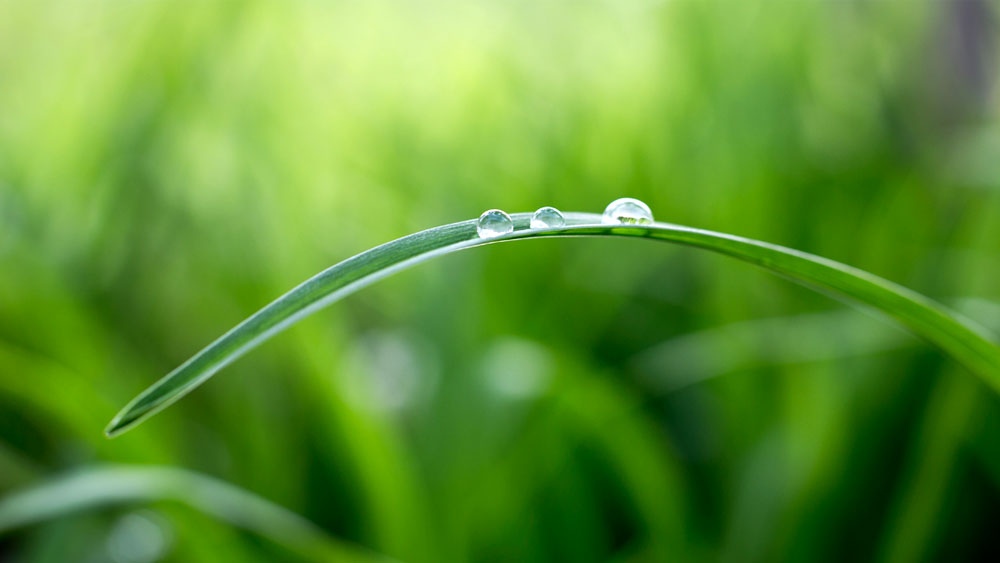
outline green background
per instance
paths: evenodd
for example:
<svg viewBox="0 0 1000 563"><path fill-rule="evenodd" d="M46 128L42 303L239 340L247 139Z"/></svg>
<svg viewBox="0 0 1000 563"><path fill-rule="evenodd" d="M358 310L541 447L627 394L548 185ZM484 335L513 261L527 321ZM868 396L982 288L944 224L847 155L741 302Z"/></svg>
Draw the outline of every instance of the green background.
<svg viewBox="0 0 1000 563"><path fill-rule="evenodd" d="M1000 507L1000 403L995 393L946 357L883 320L729 258L636 240L544 240L474 249L401 273L304 321L248 355L179 403L119 439L105 440L102 427L134 395L251 313L317 271L367 248L423 228L478 216L487 207L526 212L545 205L596 213L621 195L644 199L658 219L761 239L846 262L927 294L1000 332L1000 34L1000 9L995 2L404 1L386 2L1 1L0 6L0 498L76 470L112 463L181 467L224 480L300 514L335 537L405 561L907 561L976 559L997 554L996 520ZM0 533L0 561L295 561L295 550L174 501L101 504Z"/></svg>

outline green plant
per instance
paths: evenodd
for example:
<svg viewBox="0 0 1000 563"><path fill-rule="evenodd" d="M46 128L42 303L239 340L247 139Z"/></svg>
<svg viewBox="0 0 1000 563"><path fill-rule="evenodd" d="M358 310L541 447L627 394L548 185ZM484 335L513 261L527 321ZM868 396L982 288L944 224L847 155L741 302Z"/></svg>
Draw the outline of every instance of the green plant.
<svg viewBox="0 0 1000 563"><path fill-rule="evenodd" d="M874 275L828 259L759 241L716 232L662 223L643 225L601 225L601 216L588 213L566 213L566 226L555 228L529 229L530 213L513 214L514 232L485 240L477 235L475 219L437 227L409 235L361 253L327 269L288 292L241 323L140 394L115 416L106 429L108 436L118 435L182 397L227 365L271 336L309 314L393 273L438 256L485 244L545 237L574 236L638 237L693 246L732 256L767 268L790 279L879 310L900 322L916 334L942 349L995 389L1000 391L1000 349L991 335L973 322L920 294Z"/></svg>
<svg viewBox="0 0 1000 563"><path fill-rule="evenodd" d="M280 506L238 487L198 473L170 467L115 465L105 465L79 470L7 496L0 500L0 533L98 506L131 504L138 502L171 501L191 508L268 539L307 560L328 560L366 562L391 560L351 544L333 538L310 522Z"/></svg>

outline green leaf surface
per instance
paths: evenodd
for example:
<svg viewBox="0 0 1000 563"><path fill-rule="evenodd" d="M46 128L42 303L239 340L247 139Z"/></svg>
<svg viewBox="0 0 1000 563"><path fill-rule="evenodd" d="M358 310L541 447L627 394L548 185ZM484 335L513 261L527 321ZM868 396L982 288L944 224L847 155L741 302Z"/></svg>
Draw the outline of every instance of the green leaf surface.
<svg viewBox="0 0 1000 563"><path fill-rule="evenodd" d="M309 521L282 507L245 490L222 481L190 471L169 467L149 466L107 465L89 468L52 479L26 489L11 493L0 500L0 535L13 529L58 517L74 512L104 506L127 503L165 501L178 502L233 525L253 532L276 543L309 560L326 560L364 562L387 562L391 559L333 538Z"/></svg>
<svg viewBox="0 0 1000 563"><path fill-rule="evenodd" d="M919 336L941 349L981 378L996 391L1000 391L1000 350L993 335L966 318L923 295L864 271L828 259L776 245L723 233L663 223L644 225L601 225L601 215L586 213L566 213L566 226L558 228L529 229L531 213L513 214L514 232L490 239L478 238L475 219L437 227L403 237L363 252L326 269L285 294L238 325L141 393L117 414L105 430L109 437L119 434L178 400L227 365L268 338L313 312L391 274L433 258L480 245L537 238L574 236L643 238L686 245L728 255L766 268L809 287L876 309L895 319Z"/></svg>

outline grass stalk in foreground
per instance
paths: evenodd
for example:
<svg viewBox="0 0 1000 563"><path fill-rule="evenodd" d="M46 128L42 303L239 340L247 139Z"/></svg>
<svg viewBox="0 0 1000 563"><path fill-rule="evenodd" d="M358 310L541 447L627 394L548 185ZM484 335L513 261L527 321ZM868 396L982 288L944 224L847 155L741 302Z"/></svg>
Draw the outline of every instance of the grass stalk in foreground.
<svg viewBox="0 0 1000 563"><path fill-rule="evenodd" d="M475 219L436 227L400 238L358 254L323 271L296 287L245 320L138 395L115 416L106 429L108 437L118 435L178 400L227 365L273 335L308 315L389 275L435 257L486 244L538 238L576 236L645 238L695 247L727 255L764 267L799 283L880 310L961 363L996 391L1000 391L1000 350L993 335L966 318L925 296L872 274L828 259L776 245L723 233L657 222L646 225L605 225L598 214L565 212L566 225L558 228L529 229L530 213L513 214L514 232L489 239L479 238Z"/></svg>
<svg viewBox="0 0 1000 563"><path fill-rule="evenodd" d="M174 501L266 538L309 560L330 560L362 563L377 562L387 563L393 560L358 546L332 538L308 520L250 492L213 478L190 471L169 467L118 465L106 465L92 467L46 481L38 485L9 494L0 501L0 533L94 507L141 502Z"/></svg>

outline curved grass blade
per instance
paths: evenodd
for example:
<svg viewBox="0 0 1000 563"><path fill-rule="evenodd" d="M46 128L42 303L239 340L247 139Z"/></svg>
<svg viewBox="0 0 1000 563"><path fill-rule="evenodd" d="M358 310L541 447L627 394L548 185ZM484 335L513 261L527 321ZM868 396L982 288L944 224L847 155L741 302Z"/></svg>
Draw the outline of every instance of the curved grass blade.
<svg viewBox="0 0 1000 563"><path fill-rule="evenodd" d="M228 483L190 471L170 467L109 465L90 468L53 479L36 486L10 494L0 500L0 533L74 512L107 505L168 500L178 502L233 525L256 533L310 560L327 560L369 562L391 560L362 548L332 538L309 521L282 507Z"/></svg>
<svg viewBox="0 0 1000 563"><path fill-rule="evenodd" d="M892 322L849 309L837 309L829 311L740 321L684 334L662 342L634 356L628 364L650 392L672 392L717 376L755 368L828 362L845 358L870 356L889 352L917 344L918 340ZM718 354L725 347L727 354Z"/></svg>
<svg viewBox="0 0 1000 563"><path fill-rule="evenodd" d="M995 390L1000 391L1000 350L992 335L971 321L920 294L867 272L828 259L772 244L727 234L664 223L644 225L602 225L600 215L588 213L565 213L566 225L558 228L529 229L530 213L513 214L514 232L486 240L477 236L475 219L441 226L403 237L361 253L322 271L265 307L222 336L140 394L117 414L105 430L108 436L117 435L166 407L202 383L219 370L274 334L315 311L391 274L438 256L485 244L543 237L583 236L646 238L696 247L727 255L762 266L797 282L877 309L897 320L917 335L937 346L979 376Z"/></svg>

